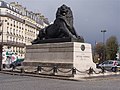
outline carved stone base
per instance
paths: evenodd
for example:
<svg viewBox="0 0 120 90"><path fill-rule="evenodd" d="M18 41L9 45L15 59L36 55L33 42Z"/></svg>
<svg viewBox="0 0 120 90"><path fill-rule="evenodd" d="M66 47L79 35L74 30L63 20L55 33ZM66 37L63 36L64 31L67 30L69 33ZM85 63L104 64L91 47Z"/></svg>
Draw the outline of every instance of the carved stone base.
<svg viewBox="0 0 120 90"><path fill-rule="evenodd" d="M25 66L36 66L36 67L40 64L48 66L57 65L58 67L65 68L70 68L74 67L80 71L85 71L89 69L91 66L91 68L95 68L96 67L92 60L92 54L91 45L86 43L72 42L65 42L63 43L52 43L38 44L30 45L26 47L26 57L24 63Z"/></svg>

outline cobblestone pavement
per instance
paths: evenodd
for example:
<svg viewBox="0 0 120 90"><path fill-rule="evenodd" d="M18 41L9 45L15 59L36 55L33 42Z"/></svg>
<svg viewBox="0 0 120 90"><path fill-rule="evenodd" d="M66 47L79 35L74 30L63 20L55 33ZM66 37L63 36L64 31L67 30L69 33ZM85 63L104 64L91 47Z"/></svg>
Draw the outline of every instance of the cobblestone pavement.
<svg viewBox="0 0 120 90"><path fill-rule="evenodd" d="M120 77L119 75L117 76L110 77L106 78L100 77L104 79L96 79L98 78L91 80L92 79L86 80L74 81L66 80L50 79L46 78L32 77L24 76L12 75L4 74L0 74L0 90L120 90Z"/></svg>

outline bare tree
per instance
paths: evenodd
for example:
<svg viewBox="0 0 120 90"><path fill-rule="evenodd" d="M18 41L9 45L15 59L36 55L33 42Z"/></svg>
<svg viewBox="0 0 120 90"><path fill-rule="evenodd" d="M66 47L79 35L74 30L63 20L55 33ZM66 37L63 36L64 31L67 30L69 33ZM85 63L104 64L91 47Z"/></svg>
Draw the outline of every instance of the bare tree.
<svg viewBox="0 0 120 90"><path fill-rule="evenodd" d="M116 37L115 36L111 36L111 37L107 39L106 44L106 51L107 57L105 58L113 60L116 59L116 54L118 50L118 42Z"/></svg>
<svg viewBox="0 0 120 90"><path fill-rule="evenodd" d="M103 59L104 55L103 52L104 54L104 49L105 49L103 44L104 43L100 42L96 44L94 48L94 52L95 50L94 55L94 61L100 63L104 61Z"/></svg>

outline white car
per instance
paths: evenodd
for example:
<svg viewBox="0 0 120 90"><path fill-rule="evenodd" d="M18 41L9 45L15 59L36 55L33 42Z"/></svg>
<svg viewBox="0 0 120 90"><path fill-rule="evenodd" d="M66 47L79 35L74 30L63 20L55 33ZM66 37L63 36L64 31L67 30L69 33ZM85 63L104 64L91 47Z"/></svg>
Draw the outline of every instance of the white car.
<svg viewBox="0 0 120 90"><path fill-rule="evenodd" d="M99 64L99 67L106 70L111 70L115 72L115 71L120 69L120 61L116 60L107 60L103 62L104 63Z"/></svg>

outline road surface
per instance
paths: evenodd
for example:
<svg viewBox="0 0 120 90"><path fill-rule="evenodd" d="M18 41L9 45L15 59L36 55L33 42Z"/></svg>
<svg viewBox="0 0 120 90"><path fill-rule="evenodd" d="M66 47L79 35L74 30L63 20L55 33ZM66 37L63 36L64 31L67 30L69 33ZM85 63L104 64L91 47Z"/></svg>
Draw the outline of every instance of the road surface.
<svg viewBox="0 0 120 90"><path fill-rule="evenodd" d="M52 79L46 78L35 77L23 76L11 75L5 74L1 74L0 72L0 90L120 90L120 76L114 76L115 78L100 79L88 80L73 81L67 80Z"/></svg>

